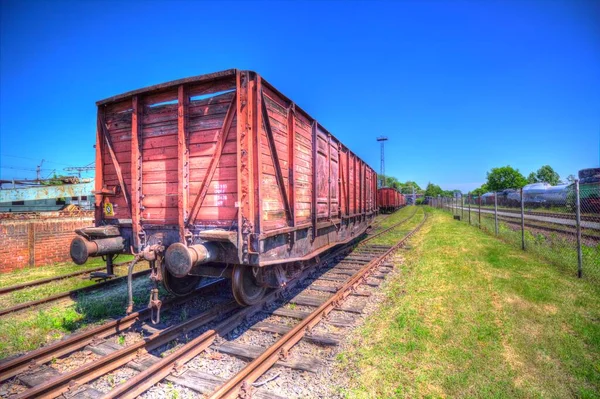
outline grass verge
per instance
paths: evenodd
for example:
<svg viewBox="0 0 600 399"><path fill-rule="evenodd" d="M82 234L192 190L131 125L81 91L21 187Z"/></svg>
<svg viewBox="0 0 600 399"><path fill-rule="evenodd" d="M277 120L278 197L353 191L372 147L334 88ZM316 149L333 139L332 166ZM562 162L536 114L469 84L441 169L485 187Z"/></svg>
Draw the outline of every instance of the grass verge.
<svg viewBox="0 0 600 399"><path fill-rule="evenodd" d="M575 230L571 230L571 235L545 231L538 229L534 226L529 225L530 221L526 221L524 238L526 251L541 257L572 276L577 276L578 258L575 234ZM584 238L582 242L582 262L583 274L585 278L600 283L600 242ZM520 225L510 224L500 220L498 238L520 249L522 244ZM471 223L466 212L463 219L465 223L478 227L490 234L495 235L495 224L493 215L489 214L481 217L476 212L471 214ZM590 229L584 229L584 233L592 232L598 232Z"/></svg>
<svg viewBox="0 0 600 399"><path fill-rule="evenodd" d="M406 206L402 208L389 215L378 215L377 218L383 218L380 224L375 227L374 232L377 232L386 229L408 217L414 213L416 209L412 206Z"/></svg>
<svg viewBox="0 0 600 399"><path fill-rule="evenodd" d="M82 294L73 299L67 299L0 317L0 359L4 358L37 348L84 327L98 324L112 317L121 317L125 315L125 309L127 302L127 285L125 280L115 286ZM152 284L146 275L134 280L134 301L137 308L146 307L149 297L149 292ZM136 265L136 271L147 269L148 265L144 262ZM167 297L166 292L161 288L160 296L163 300ZM59 292L66 291L62 288Z"/></svg>
<svg viewBox="0 0 600 399"><path fill-rule="evenodd" d="M434 209L425 225L411 240L412 250L405 253L405 262L386 289L386 298L378 311L355 333L350 348L339 356L339 364L344 373L350 373L351 387L345 392L348 397L383 398L428 397L597 397L600 389L600 288L566 275L532 254L526 253L465 224L456 222L446 213Z"/></svg>
<svg viewBox="0 0 600 399"><path fill-rule="evenodd" d="M0 307L5 308L22 303L36 300L57 294L89 286L96 284L96 281L89 279L89 275L81 275L59 280L33 287L26 288L0 295ZM102 266L105 263L99 258L95 258L86 263L85 267L68 263L23 269L7 273L2 275L3 286L7 286L40 279L59 276L86 269L91 269ZM116 276L123 276L127 274L127 266L114 267ZM147 269L148 265L144 262L136 265L136 271ZM124 255L119 257L119 261L126 261L134 258L130 255ZM11 284L4 284L6 280L17 281Z"/></svg>

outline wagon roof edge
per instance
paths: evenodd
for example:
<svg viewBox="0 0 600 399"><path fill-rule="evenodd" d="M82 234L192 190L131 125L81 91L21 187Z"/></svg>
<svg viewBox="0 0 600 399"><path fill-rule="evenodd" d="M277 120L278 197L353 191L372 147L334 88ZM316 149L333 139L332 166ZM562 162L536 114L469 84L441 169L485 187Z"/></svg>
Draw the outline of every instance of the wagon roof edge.
<svg viewBox="0 0 600 399"><path fill-rule="evenodd" d="M95 105L99 106L123 100L138 94L161 90L175 86L188 83L205 82L203 81L215 80L228 77L233 76L237 73L238 69L228 69L222 71L200 75L193 76L161 83L137 89L113 96L97 101Z"/></svg>

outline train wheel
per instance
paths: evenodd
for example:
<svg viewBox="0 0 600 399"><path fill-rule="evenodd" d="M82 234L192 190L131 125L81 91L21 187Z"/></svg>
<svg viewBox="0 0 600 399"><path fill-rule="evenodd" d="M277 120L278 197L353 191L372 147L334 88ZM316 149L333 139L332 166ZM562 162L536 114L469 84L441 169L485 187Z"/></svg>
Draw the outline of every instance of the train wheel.
<svg viewBox="0 0 600 399"><path fill-rule="evenodd" d="M162 267L161 265L161 270L163 278L163 284L167 291L172 294L178 296L184 296L191 293L198 285L202 277L200 276L187 275L187 276L179 278L170 273L165 266L165 262L164 261Z"/></svg>
<svg viewBox="0 0 600 399"><path fill-rule="evenodd" d="M239 304L245 306L250 306L259 302L263 297L266 291L266 287L259 286L253 273L253 268L248 266L239 265L235 265L233 269L232 278L232 290L234 297Z"/></svg>

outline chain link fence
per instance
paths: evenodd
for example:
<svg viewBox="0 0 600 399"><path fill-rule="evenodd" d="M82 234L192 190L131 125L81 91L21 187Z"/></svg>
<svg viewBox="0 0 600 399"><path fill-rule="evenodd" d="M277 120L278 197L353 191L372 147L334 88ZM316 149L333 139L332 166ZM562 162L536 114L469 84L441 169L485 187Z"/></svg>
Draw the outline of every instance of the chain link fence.
<svg viewBox="0 0 600 399"><path fill-rule="evenodd" d="M574 183L557 186L550 186L545 183L530 184L520 189L509 189L477 196L470 193L452 198L440 197L426 199L429 205L452 213L455 219L482 229L526 251L534 253L578 276L600 283L600 182L582 183L578 179Z"/></svg>

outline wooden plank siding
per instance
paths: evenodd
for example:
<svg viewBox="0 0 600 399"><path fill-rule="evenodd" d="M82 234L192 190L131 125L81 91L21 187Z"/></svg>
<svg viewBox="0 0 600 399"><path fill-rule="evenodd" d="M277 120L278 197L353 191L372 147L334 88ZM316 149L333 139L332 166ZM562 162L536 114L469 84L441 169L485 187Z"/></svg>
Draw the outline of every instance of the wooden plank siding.
<svg viewBox="0 0 600 399"><path fill-rule="evenodd" d="M350 219L377 210L376 173L342 143L298 106L253 72L235 70L220 74L213 74L214 78L190 78L133 91L98 103L97 164L97 190L117 194L97 197L97 221L131 220L134 238L147 227L168 226L184 243L189 232L215 227L237 229L242 241L253 233L255 239L293 230L312 226L313 239L319 229L339 224L341 218ZM114 206L114 216L102 214L102 200L111 202ZM118 168L112 160L111 151L103 140L103 134L107 134ZM259 249L246 246L244 257Z"/></svg>
<svg viewBox="0 0 600 399"><path fill-rule="evenodd" d="M108 134L113 145L113 149L123 178L127 193L117 187L119 187L119 181L117 172L111 158L110 151L104 140L102 140L102 146L103 185L109 187L115 188L117 193L114 197L108 199L113 204L114 216L102 216L106 219L132 219L131 213L125 197L127 194L131 199L131 142L133 115L132 99L130 99L114 104L110 104L99 110L99 114L103 114L104 124L104 134Z"/></svg>

